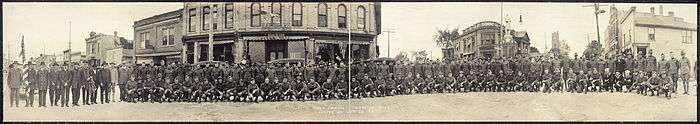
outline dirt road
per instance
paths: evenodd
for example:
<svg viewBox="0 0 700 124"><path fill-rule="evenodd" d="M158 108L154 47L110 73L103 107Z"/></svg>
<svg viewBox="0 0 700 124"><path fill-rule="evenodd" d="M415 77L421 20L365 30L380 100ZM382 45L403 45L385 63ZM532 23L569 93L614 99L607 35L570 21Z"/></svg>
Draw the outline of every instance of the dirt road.
<svg viewBox="0 0 700 124"><path fill-rule="evenodd" d="M630 93L591 93L587 94L555 93L548 94L523 92L506 93L480 92L476 93L427 94L362 99L294 102L235 103L228 102L212 103L117 103L65 108L56 107L42 108L8 108L6 103L2 114L6 121L20 120L59 121L83 121L88 120L99 121L229 121L284 120L288 121L361 120L387 121L392 120L422 120L487 121L491 120L520 121L534 120L545 121L572 121L583 120L587 121L604 120L687 120L696 121L697 98L693 95L682 95L669 99L658 97L643 96Z"/></svg>

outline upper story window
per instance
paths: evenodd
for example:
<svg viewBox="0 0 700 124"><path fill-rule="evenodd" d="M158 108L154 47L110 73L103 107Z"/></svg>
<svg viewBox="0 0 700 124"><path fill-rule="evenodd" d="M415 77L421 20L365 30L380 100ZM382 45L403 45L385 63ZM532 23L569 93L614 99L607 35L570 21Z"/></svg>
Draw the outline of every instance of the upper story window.
<svg viewBox="0 0 700 124"><path fill-rule="evenodd" d="M357 10L357 19L358 17L357 22L359 30L360 29L365 29L366 25L365 23L366 21L366 12L364 7L363 6L359 6Z"/></svg>
<svg viewBox="0 0 700 124"><path fill-rule="evenodd" d="M233 20L234 22L234 4L232 3L227 3L225 6L225 23L224 21L225 28L232 28L234 23Z"/></svg>
<svg viewBox="0 0 700 124"><path fill-rule="evenodd" d="M139 35L141 35L140 37L141 43L140 48L142 49L146 49L148 44L149 46L150 44L150 36L149 38L150 34L149 36L150 33L148 32L144 32Z"/></svg>
<svg viewBox="0 0 700 124"><path fill-rule="evenodd" d="M274 25L279 25L281 24L281 20L282 10L281 3L272 3L271 10L271 15L272 13L271 20L271 24Z"/></svg>
<svg viewBox="0 0 700 124"><path fill-rule="evenodd" d="M327 27L327 22L328 18L327 16L328 14L327 9L327 5L324 3L319 3L318 8L318 27Z"/></svg>
<svg viewBox="0 0 700 124"><path fill-rule="evenodd" d="M165 46L174 45L175 42L173 41L175 40L174 37L174 32L175 32L173 27L169 27L167 28L163 28L161 32L163 33L162 36L162 45Z"/></svg>
<svg viewBox="0 0 700 124"><path fill-rule="evenodd" d="M342 5L339 5L337 10L338 16L338 28L347 28L347 11L345 5L341 4Z"/></svg>
<svg viewBox="0 0 700 124"><path fill-rule="evenodd" d="M216 30L218 26L217 23L218 25L218 5L213 5L212 10L211 20L213 24L212 25L212 29Z"/></svg>
<svg viewBox="0 0 700 124"><path fill-rule="evenodd" d="M692 31L682 31L681 37L682 39L682 43L691 44L693 43L692 34L693 34Z"/></svg>
<svg viewBox="0 0 700 124"><path fill-rule="evenodd" d="M97 53L96 52L95 48L96 50L96 44L98 43L95 43L91 45L91 51L89 51L93 54Z"/></svg>
<svg viewBox="0 0 700 124"><path fill-rule="evenodd" d="M302 8L303 8L301 3L293 3L292 6L292 26L302 26L302 20L303 12Z"/></svg>
<svg viewBox="0 0 700 124"><path fill-rule="evenodd" d="M261 9L261 5L258 3L252 3L251 6L251 27L258 27L260 26L261 16L260 18L261 11L260 13Z"/></svg>
<svg viewBox="0 0 700 124"><path fill-rule="evenodd" d="M211 16L210 13L210 8L209 6L205 6L204 8L203 6L202 13L203 11L202 18L202 30L207 30L209 29L209 25L211 18L210 20Z"/></svg>
<svg viewBox="0 0 700 124"><path fill-rule="evenodd" d="M655 40L655 28L651 28L651 26L648 30L648 37L650 42L656 41Z"/></svg>
<svg viewBox="0 0 700 124"><path fill-rule="evenodd" d="M196 18L196 9L194 8L190 9L189 10L188 14L189 13L188 23L189 27L188 25L188 31L190 32L194 32L196 28L196 23L195 25L194 21Z"/></svg>
<svg viewBox="0 0 700 124"><path fill-rule="evenodd" d="M495 44L495 40L496 34L494 33L485 33L481 35L481 38L482 44Z"/></svg>

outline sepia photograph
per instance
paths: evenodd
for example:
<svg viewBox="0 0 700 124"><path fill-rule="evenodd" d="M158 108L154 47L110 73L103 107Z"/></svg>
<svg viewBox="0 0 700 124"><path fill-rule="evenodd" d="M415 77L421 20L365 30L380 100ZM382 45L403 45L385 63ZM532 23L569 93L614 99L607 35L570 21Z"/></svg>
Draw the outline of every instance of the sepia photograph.
<svg viewBox="0 0 700 124"><path fill-rule="evenodd" d="M523 122L637 122L652 121L697 122L697 3L525 2L250 2L2 2L2 74L3 122L205 122L334 121L357 122L374 121Z"/></svg>

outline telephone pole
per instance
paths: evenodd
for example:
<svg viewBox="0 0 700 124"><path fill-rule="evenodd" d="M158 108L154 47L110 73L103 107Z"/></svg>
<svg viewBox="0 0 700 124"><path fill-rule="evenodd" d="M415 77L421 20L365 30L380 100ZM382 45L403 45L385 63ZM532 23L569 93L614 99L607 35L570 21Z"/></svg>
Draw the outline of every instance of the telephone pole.
<svg viewBox="0 0 700 124"><path fill-rule="evenodd" d="M390 58L390 41L391 37L390 37L392 32L393 34L394 32L395 31L388 30L384 31L381 32L385 32L388 33L387 44L387 58Z"/></svg>
<svg viewBox="0 0 700 124"><path fill-rule="evenodd" d="M605 11L605 10L600 9L600 6L608 6L606 5L598 5L600 4L596 2L596 3L593 4L595 5L587 5L582 7L588 7L593 6L595 10L594 12L595 16L596 20L595 18L596 24L596 29L597 41L600 42L600 38L599 25L598 15L606 12Z"/></svg>

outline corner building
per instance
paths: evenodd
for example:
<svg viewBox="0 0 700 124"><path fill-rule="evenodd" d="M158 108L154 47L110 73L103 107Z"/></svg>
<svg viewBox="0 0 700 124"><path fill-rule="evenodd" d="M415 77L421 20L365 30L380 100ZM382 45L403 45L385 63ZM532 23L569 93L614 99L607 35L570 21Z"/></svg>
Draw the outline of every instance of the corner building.
<svg viewBox="0 0 700 124"><path fill-rule="evenodd" d="M279 3L263 2L226 2L208 3L191 2L184 4L183 15L183 25L182 51L183 61L187 63L195 63L201 61L224 61L238 63L245 61L254 63L286 58L302 58L308 63L342 61L348 60L348 50L352 50L352 59L359 60L374 58L378 55L377 50L376 38L380 31L380 3L321 3L283 2ZM348 27L351 34L351 48L348 48Z"/></svg>

